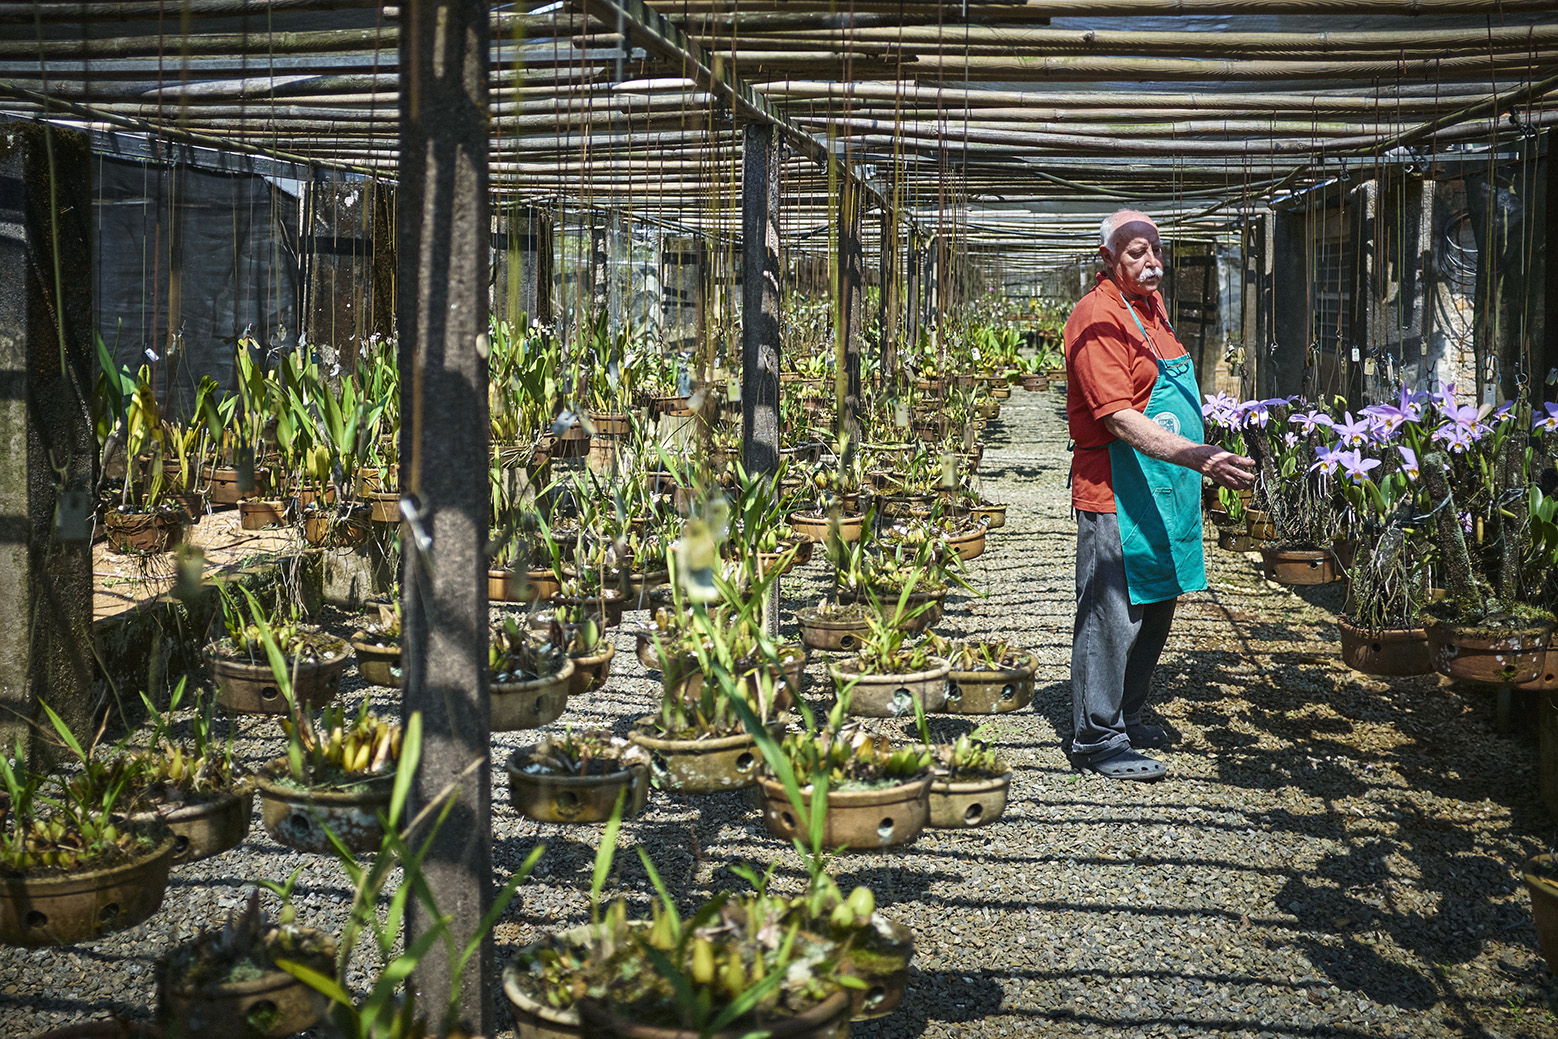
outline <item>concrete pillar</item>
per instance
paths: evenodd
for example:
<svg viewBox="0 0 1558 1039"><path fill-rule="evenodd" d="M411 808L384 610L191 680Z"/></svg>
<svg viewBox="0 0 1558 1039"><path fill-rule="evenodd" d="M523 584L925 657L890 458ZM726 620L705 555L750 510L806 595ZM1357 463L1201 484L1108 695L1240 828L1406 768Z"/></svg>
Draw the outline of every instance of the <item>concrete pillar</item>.
<svg viewBox="0 0 1558 1039"><path fill-rule="evenodd" d="M0 613L8 619L0 626L0 753L8 752L34 721L44 721L38 702L43 698L85 739L93 722L92 593L90 537L63 542L55 523L58 491L76 492L88 514L94 462L94 440L89 415L95 376L91 296L91 156L86 136L73 132L18 121L0 123L0 447Z"/></svg>
<svg viewBox="0 0 1558 1039"><path fill-rule="evenodd" d="M906 333L908 346L911 351L917 350L922 318L922 252L919 236L911 232L907 259L906 312Z"/></svg>
<svg viewBox="0 0 1558 1039"><path fill-rule="evenodd" d="M745 129L743 160L743 277L742 370L743 464L750 473L773 473L779 462L780 281L780 158L773 144L772 126L750 122Z"/></svg>
<svg viewBox="0 0 1558 1039"><path fill-rule="evenodd" d="M590 309L588 320L592 322L599 313L608 307L609 252L608 245L608 230L604 220L604 215L598 215L590 227L590 250L589 266L590 288Z"/></svg>
<svg viewBox="0 0 1558 1039"><path fill-rule="evenodd" d="M403 477L418 509L417 524L404 531L404 714L423 713L423 754L408 811L415 813L452 785L453 806L423 867L458 950L471 938L491 897L491 837L485 540L488 526L487 283L489 219L488 176L488 5L478 0L409 0L401 9L399 216L400 240L399 305ZM470 962L461 983L459 1014L473 1032L491 1034L493 955L490 938ZM438 940L412 976L416 999L436 1027L451 990L451 963ZM407 924L407 944L434 923L413 897Z"/></svg>
<svg viewBox="0 0 1558 1039"><path fill-rule="evenodd" d="M860 234L864 195L863 186L853 178L845 177L841 184L838 218L838 240L835 261L835 300L839 317L836 327L838 422L838 432L849 434L848 455L852 455L859 442L861 395L861 337L864 296L864 260Z"/></svg>

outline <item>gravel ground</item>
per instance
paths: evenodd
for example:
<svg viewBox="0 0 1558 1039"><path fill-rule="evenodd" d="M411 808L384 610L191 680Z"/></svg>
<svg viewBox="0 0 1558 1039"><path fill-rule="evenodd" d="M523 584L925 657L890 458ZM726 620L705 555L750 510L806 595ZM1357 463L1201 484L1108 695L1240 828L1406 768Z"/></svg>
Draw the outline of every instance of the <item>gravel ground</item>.
<svg viewBox="0 0 1558 1039"><path fill-rule="evenodd" d="M842 856L834 865L842 884L870 883L886 911L914 928L919 942L907 997L892 1017L855 1026L856 1037L1077 1035L1310 1036L1558 1036L1558 988L1542 963L1517 865L1554 837L1538 795L1533 724L1518 709L1514 734L1497 733L1492 698L1425 679L1375 681L1340 664L1333 621L1338 589L1292 591L1263 583L1251 558L1207 548L1213 590L1185 599L1158 676L1157 716L1177 737L1165 782L1146 786L1072 774L1058 746L1069 725L1072 530L1065 488L1067 459L1056 394L1017 392L986 434L986 495L1011 505L1008 522L970 568L989 597L956 603L939 629L946 635L997 636L1033 647L1042 661L1034 709L998 719L999 743L1016 770L1010 807L999 824L972 831L931 831L902 852ZM147 1017L154 999L151 965L160 951L239 904L253 877L283 878L300 865L299 918L330 929L339 922L349 893L334 861L295 854L271 842L256 820L249 842L217 860L176 870L162 911L148 923L93 945L61 950L0 950L0 1035L20 1035L111 1013ZM795 854L767 837L749 800L738 792L695 799L655 794L645 814L625 825L612 886L644 909L649 886L632 846L643 845L685 905L734 880L727 864L779 859L778 884L794 889L803 879ZM499 767L494 778L494 854L501 878L540 841L548 846L538 871L498 928L499 958L548 929L582 921L598 828L541 825L516 817ZM558 725L606 725L621 731L652 707L657 690L622 635L611 688L574 701ZM272 722L241 722L240 753L254 765L279 752ZM786 616L821 593L820 562L785 582ZM536 737L520 732L494 738L494 762ZM823 662L813 657L808 696L824 702ZM935 718L938 737L968 730L969 719Z"/></svg>

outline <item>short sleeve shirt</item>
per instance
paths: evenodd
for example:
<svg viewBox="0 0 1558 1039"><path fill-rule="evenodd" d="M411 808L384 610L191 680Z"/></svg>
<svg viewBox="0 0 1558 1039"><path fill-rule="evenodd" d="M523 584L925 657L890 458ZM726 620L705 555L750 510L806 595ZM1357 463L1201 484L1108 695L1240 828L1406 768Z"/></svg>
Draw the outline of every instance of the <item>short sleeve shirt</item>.
<svg viewBox="0 0 1558 1039"><path fill-rule="evenodd" d="M1158 355L1167 360L1187 354L1169 325L1161 296L1155 292L1147 299L1130 301L1153 344L1148 343L1126 309L1127 303L1116 283L1101 272L1094 287L1077 303L1064 328L1063 341L1067 375L1067 412L1070 434L1075 444L1072 460L1072 504L1079 512L1114 513L1116 509L1107 444L1116 439L1102 423L1106 416L1129 408L1144 412L1158 377Z"/></svg>

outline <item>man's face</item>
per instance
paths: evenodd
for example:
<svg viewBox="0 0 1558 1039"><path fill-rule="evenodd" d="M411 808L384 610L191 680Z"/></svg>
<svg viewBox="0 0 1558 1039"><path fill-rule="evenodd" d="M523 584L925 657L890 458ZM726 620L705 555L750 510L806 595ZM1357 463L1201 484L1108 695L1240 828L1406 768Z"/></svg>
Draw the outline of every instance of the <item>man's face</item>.
<svg viewBox="0 0 1558 1039"><path fill-rule="evenodd" d="M1118 227L1113 237L1114 249L1100 246L1100 253L1116 281L1126 292L1136 295L1145 295L1158 288L1164 272L1163 252L1157 228L1148 221L1134 220Z"/></svg>

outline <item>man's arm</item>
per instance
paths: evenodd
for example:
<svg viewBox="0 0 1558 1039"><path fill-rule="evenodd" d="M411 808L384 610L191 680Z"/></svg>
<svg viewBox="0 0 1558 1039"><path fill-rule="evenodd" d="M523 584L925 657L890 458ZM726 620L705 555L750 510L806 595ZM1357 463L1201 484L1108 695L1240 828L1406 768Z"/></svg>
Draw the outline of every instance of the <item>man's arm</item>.
<svg viewBox="0 0 1558 1039"><path fill-rule="evenodd" d="M1254 460L1225 450L1215 445L1195 443L1158 425L1138 410L1124 409L1105 416L1102 421L1111 434L1147 456L1197 471L1223 486L1238 489L1250 488L1254 481Z"/></svg>

